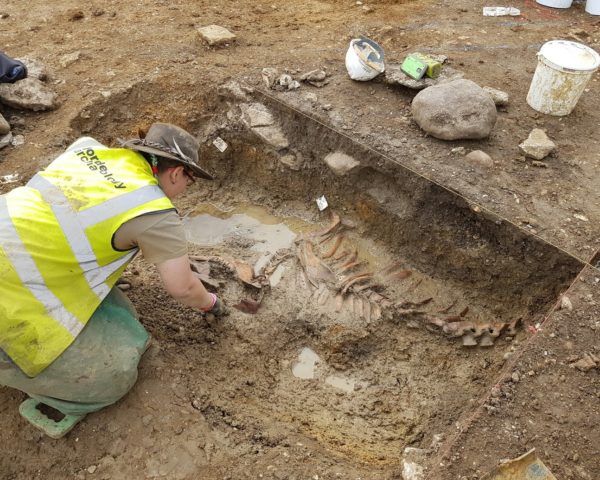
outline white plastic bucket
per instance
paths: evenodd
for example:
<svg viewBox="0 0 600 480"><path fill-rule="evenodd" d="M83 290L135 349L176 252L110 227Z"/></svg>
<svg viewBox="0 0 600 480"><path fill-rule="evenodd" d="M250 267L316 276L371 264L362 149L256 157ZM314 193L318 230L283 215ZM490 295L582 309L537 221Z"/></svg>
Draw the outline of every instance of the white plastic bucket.
<svg viewBox="0 0 600 480"><path fill-rule="evenodd" d="M375 42L367 38L363 38L351 40L345 59L346 68L351 79L361 81L369 81L385 71L384 58L384 53L382 48Z"/></svg>
<svg viewBox="0 0 600 480"><path fill-rule="evenodd" d="M585 11L590 14L595 15L600 15L600 0L587 0L585 8Z"/></svg>
<svg viewBox="0 0 600 480"><path fill-rule="evenodd" d="M572 4L572 0L536 0L537 3L546 6L557 8L570 8Z"/></svg>
<svg viewBox="0 0 600 480"><path fill-rule="evenodd" d="M527 102L531 107L540 112L557 116L568 115L574 108L593 74L600 66L600 55L592 49L584 45L571 41L557 40L545 43L538 53L538 64L533 77L527 97Z"/></svg>

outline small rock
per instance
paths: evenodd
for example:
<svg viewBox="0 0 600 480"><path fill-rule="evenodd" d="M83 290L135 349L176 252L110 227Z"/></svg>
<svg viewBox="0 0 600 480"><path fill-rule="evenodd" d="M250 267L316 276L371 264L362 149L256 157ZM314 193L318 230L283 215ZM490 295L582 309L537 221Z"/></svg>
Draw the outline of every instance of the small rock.
<svg viewBox="0 0 600 480"><path fill-rule="evenodd" d="M520 151L527 157L533 158L540 161L556 149L556 144L549 139L543 130L534 128L526 140L522 142L519 146Z"/></svg>
<svg viewBox="0 0 600 480"><path fill-rule="evenodd" d="M271 67L263 68L261 74L266 87L270 89L274 87L276 82L279 77L279 73L277 69Z"/></svg>
<svg viewBox="0 0 600 480"><path fill-rule="evenodd" d="M198 28L198 31L202 39L204 39L210 46L214 46L221 45L234 41L237 36L225 28L217 25L210 25Z"/></svg>
<svg viewBox="0 0 600 480"><path fill-rule="evenodd" d="M466 155L464 158L475 165L487 168L491 168L494 166L494 162L492 158L488 154L483 151L479 150L475 150Z"/></svg>
<svg viewBox="0 0 600 480"><path fill-rule="evenodd" d="M496 106L504 106L508 105L509 101L509 96L506 92L486 86L487 87L483 87L483 90L490 95Z"/></svg>
<svg viewBox="0 0 600 480"><path fill-rule="evenodd" d="M302 155L298 153L295 155L290 153L280 157L279 161L286 166L292 170L297 171L301 168L303 161Z"/></svg>
<svg viewBox="0 0 600 480"><path fill-rule="evenodd" d="M93 465L87 468L88 473L92 474L96 472L97 466Z"/></svg>
<svg viewBox="0 0 600 480"><path fill-rule="evenodd" d="M19 146L23 145L25 143L25 139L23 135L14 135L11 141L12 146L16 147Z"/></svg>
<svg viewBox="0 0 600 480"><path fill-rule="evenodd" d="M567 310L571 311L573 310L573 306L571 301L568 296L563 296L561 299L560 309Z"/></svg>
<svg viewBox="0 0 600 480"><path fill-rule="evenodd" d="M497 111L494 103L488 94L475 83L469 80L460 79L427 88L418 93L414 98L412 104L412 113L415 120L422 129L434 137L444 140L471 139L480 139L489 136L497 118Z"/></svg>
<svg viewBox="0 0 600 480"><path fill-rule="evenodd" d="M305 99L312 104L316 104L318 102L318 98L316 94L311 92L309 92L304 95L304 97Z"/></svg>
<svg viewBox="0 0 600 480"><path fill-rule="evenodd" d="M80 51L76 51L71 53L67 54L61 56L59 61L62 67L65 68L70 65L77 61L81 58L81 53Z"/></svg>
<svg viewBox="0 0 600 480"><path fill-rule="evenodd" d="M548 168L548 164L544 162L537 160L533 160L532 162L532 166L540 168Z"/></svg>
<svg viewBox="0 0 600 480"><path fill-rule="evenodd" d="M456 147L451 149L451 153L454 154L461 155L465 155L466 151L465 147Z"/></svg>
<svg viewBox="0 0 600 480"><path fill-rule="evenodd" d="M322 87L328 83L327 74L324 70L320 70L312 70L300 76L300 81L306 82L314 86L318 87Z"/></svg>
<svg viewBox="0 0 600 480"><path fill-rule="evenodd" d="M268 144L275 148L276 150L280 150L289 147L289 142L286 137L282 130L278 126L274 125L273 126L257 127L253 127L251 130L255 133L264 141Z"/></svg>
<svg viewBox="0 0 600 480"><path fill-rule="evenodd" d="M592 369L597 367L600 362L599 358L592 354L586 353L582 358L575 362L570 364L570 368L576 368L581 371L586 372Z"/></svg>
<svg viewBox="0 0 600 480"><path fill-rule="evenodd" d="M6 120L2 114L0 112L0 136L1 136L5 135L11 131L10 125Z"/></svg>
<svg viewBox="0 0 600 480"><path fill-rule="evenodd" d="M51 110L57 108L58 102L56 94L37 78L28 77L11 84L7 83L0 84L0 102L14 108L26 109L36 111Z"/></svg>
<svg viewBox="0 0 600 480"><path fill-rule="evenodd" d="M511 378L514 383L518 383L520 381L520 377L518 373L519 372L513 372L511 376Z"/></svg>
<svg viewBox="0 0 600 480"><path fill-rule="evenodd" d="M49 76L46 67L42 64L36 60L27 57L17 58L26 66L27 70L27 77L31 78L35 78L39 80L44 82L48 80Z"/></svg>
<svg viewBox="0 0 600 480"><path fill-rule="evenodd" d="M1 149L11 144L13 136L11 132L8 132L6 135L2 136L0 136L0 149Z"/></svg>
<svg viewBox="0 0 600 480"><path fill-rule="evenodd" d="M273 116L267 107L260 103L253 103L249 104L241 104L240 108L242 112L242 119L249 128L264 126L272 126L275 122Z"/></svg>
<svg viewBox="0 0 600 480"><path fill-rule="evenodd" d="M586 216L579 214L574 214L573 217L577 219L585 222L589 222L589 220Z"/></svg>
<svg viewBox="0 0 600 480"><path fill-rule="evenodd" d="M346 174L353 169L359 166L360 162L348 155L340 151L336 151L327 155L324 160L324 161L329 167L336 175L341 176Z"/></svg>

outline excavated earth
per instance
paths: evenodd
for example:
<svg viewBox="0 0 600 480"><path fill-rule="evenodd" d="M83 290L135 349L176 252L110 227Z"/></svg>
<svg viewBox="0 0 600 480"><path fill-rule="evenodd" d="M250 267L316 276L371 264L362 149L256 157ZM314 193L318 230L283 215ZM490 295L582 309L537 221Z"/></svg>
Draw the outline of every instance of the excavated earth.
<svg viewBox="0 0 600 480"><path fill-rule="evenodd" d="M59 94L59 109L35 113L1 107L15 134L24 135L25 144L0 150L0 176L18 174L17 182L0 184L0 193L23 184L78 136L89 135L111 146L160 120L179 124L199 137L203 163L217 175L214 182L198 182L176 203L186 225L192 256L211 259L211 276L230 313L215 321L174 302L162 289L156 269L138 256L119 281L155 341L142 360L136 387L120 402L88 417L63 439L50 440L19 417L18 406L26 395L0 386L0 479L62 478L273 479L480 479L503 459L515 458L532 449L559 479L600 479L600 314L599 299L600 167L600 87L595 76L571 116L553 117L534 112L525 101L540 45L556 37L579 41L600 50L600 20L585 13L580 2L568 10L545 9L531 0L513 2L521 17L482 17L484 3L468 1L352 1L260 2L156 1L50 2L7 0L0 7L0 44L8 55L36 59L49 69L49 86ZM411 50L447 55L448 65L479 84L505 90L510 96L489 138L479 141L441 141L425 135L410 117L410 102L417 92L379 79L361 84L348 79L343 60L350 39L363 34L382 44L388 63L399 63ZM507 327L487 345L463 346L463 336L445 334L434 321L450 319L468 327L519 322L514 332ZM266 66L297 77L313 69L325 69L328 83L319 87L304 82L294 91L270 91L260 76ZM518 145L533 128L543 128L558 147L541 168L519 154ZM324 263L339 282L350 272L377 272L378 285L350 295L340 304L335 285L322 280ZM209 47L198 37L197 27L212 24L228 27L238 38L224 47ZM263 273L259 287L242 282L223 261L234 258ZM495 160L489 165L469 163L460 150L485 150ZM343 175L324 160L334 152L353 158ZM350 270L334 257L345 252L361 263ZM331 237L321 235L339 216L340 224ZM330 206L320 213L315 200L324 194ZM424 471L410 474L409 454ZM256 313L233 308L260 302ZM220 138L228 146L223 152L213 143ZM316 257L306 256L309 241Z"/></svg>

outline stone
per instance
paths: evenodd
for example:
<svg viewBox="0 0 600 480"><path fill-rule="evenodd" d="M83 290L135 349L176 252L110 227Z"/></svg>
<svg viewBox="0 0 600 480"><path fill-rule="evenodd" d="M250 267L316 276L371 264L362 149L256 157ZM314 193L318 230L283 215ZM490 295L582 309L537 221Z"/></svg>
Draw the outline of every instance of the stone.
<svg viewBox="0 0 600 480"><path fill-rule="evenodd" d="M0 112L0 136L3 136L10 132L11 128L9 123Z"/></svg>
<svg viewBox="0 0 600 480"><path fill-rule="evenodd" d="M11 144L13 136L11 132L9 132L3 136L0 136L0 149L1 149Z"/></svg>
<svg viewBox="0 0 600 480"><path fill-rule="evenodd" d="M94 474L97 468L95 465L91 465L91 466L87 468L88 473L93 474Z"/></svg>
<svg viewBox="0 0 600 480"><path fill-rule="evenodd" d="M473 139L480 139L488 137L496 122L497 116L496 106L489 95L475 83L469 80L460 79L424 89L415 96L412 103L412 110L413 118L422 129L434 137L444 140Z"/></svg>
<svg viewBox="0 0 600 480"><path fill-rule="evenodd" d="M60 63L63 68L65 68L79 60L80 60L81 56L81 52L79 51L74 51L76 52L69 53L61 56L59 60Z"/></svg>
<svg viewBox="0 0 600 480"><path fill-rule="evenodd" d="M301 154L288 154L280 157L279 161L284 165L292 170L297 171L301 168L303 161Z"/></svg>
<svg viewBox="0 0 600 480"><path fill-rule="evenodd" d="M221 96L231 98L238 100L245 101L248 99L247 93L252 93L254 90L248 87L243 87L237 82L233 80L230 80L223 84L218 87L218 94Z"/></svg>
<svg viewBox="0 0 600 480"><path fill-rule="evenodd" d="M570 364L570 368L575 368L581 371L586 372L592 369L597 368L599 363L600 363L600 359L595 355L590 353L586 353L580 359L575 362Z"/></svg>
<svg viewBox="0 0 600 480"><path fill-rule="evenodd" d="M225 28L218 25L211 25L198 28L198 31L202 39L206 41L210 46L216 46L226 44L231 42L236 39L236 35L231 32Z"/></svg>
<svg viewBox="0 0 600 480"><path fill-rule="evenodd" d="M327 73L323 70L313 70L303 74L300 78L300 81L305 82L317 87L322 87L330 82L327 77Z"/></svg>
<svg viewBox="0 0 600 480"><path fill-rule="evenodd" d="M563 310L567 310L571 311L573 310L573 306L571 301L568 296L563 295L561 299L560 308Z"/></svg>
<svg viewBox="0 0 600 480"><path fill-rule="evenodd" d="M273 88L280 75L279 72L276 68L266 67L262 69L261 75L264 83L267 88Z"/></svg>
<svg viewBox="0 0 600 480"><path fill-rule="evenodd" d="M336 175L341 176L346 174L352 170L360 165L360 162L348 155L340 151L336 151L327 155L324 160L324 161L329 167Z"/></svg>
<svg viewBox="0 0 600 480"><path fill-rule="evenodd" d="M490 95L496 106L504 106L508 105L509 101L509 96L506 92L486 86L482 89Z"/></svg>
<svg viewBox="0 0 600 480"><path fill-rule="evenodd" d="M386 69L383 78L383 82L392 85L400 85L415 90L421 90L431 86L437 85L462 78L464 73L447 66L443 66L440 76L434 79L428 77L424 77L420 80L416 80L410 77L403 72L400 64L386 64ZM436 57L439 61L440 56Z"/></svg>
<svg viewBox="0 0 600 480"><path fill-rule="evenodd" d="M44 82L48 80L49 76L47 70L45 66L39 62L33 59L27 57L16 59L23 63L27 69L27 78L35 78L39 80Z"/></svg>
<svg viewBox="0 0 600 480"><path fill-rule="evenodd" d="M23 135L14 135L11 141L12 146L20 146L24 144L25 143L25 139Z"/></svg>
<svg viewBox="0 0 600 480"><path fill-rule="evenodd" d="M266 106L260 103L255 103L247 104L248 103L239 105L242 112L242 121L250 128L264 126L272 126L275 122L273 116Z"/></svg>
<svg viewBox="0 0 600 480"><path fill-rule="evenodd" d="M277 150L280 150L289 147L289 142L280 127L273 125L274 126L253 127L251 130L255 133L265 142L273 147Z"/></svg>
<svg viewBox="0 0 600 480"><path fill-rule="evenodd" d="M466 155L464 158L474 165L489 168L493 167L494 165L493 159L485 152L480 150L475 150Z"/></svg>
<svg viewBox="0 0 600 480"><path fill-rule="evenodd" d="M519 145L519 150L527 157L539 160L543 159L556 149L556 144L549 139L543 130L536 128L531 131L531 132L526 140Z"/></svg>
<svg viewBox="0 0 600 480"><path fill-rule="evenodd" d="M28 77L13 83L4 83L0 84L0 102L8 106L15 108L37 111L51 110L58 107L57 95L52 91L42 82L36 78Z"/></svg>

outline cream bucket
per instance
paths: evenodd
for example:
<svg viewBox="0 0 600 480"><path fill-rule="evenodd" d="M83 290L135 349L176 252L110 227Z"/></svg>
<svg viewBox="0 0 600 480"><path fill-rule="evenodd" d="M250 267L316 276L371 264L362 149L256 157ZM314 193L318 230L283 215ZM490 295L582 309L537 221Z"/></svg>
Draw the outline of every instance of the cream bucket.
<svg viewBox="0 0 600 480"><path fill-rule="evenodd" d="M584 45L570 41L557 40L545 43L538 53L538 64L533 77L527 97L527 103L534 109L540 112L557 116L568 115L574 108L593 74L600 66L600 55L592 49Z"/></svg>
<svg viewBox="0 0 600 480"><path fill-rule="evenodd" d="M572 4L572 0L536 0L537 3L546 6L557 8L570 8Z"/></svg>
<svg viewBox="0 0 600 480"><path fill-rule="evenodd" d="M590 14L593 15L600 15L600 0L587 0L586 2L585 11Z"/></svg>

